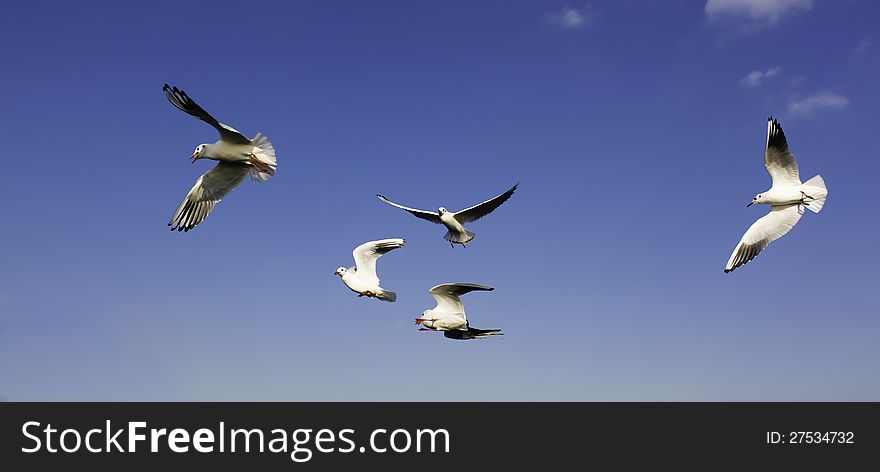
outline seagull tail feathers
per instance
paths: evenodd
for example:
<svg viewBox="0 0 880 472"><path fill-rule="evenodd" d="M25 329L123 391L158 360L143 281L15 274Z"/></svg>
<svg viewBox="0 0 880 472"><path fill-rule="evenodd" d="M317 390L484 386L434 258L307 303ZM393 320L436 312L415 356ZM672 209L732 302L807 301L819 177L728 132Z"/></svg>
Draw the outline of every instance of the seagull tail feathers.
<svg viewBox="0 0 880 472"><path fill-rule="evenodd" d="M464 244L469 242L475 238L475 234L465 228L464 233L466 234L461 234L456 232L454 233L448 230L444 236L444 239L452 243Z"/></svg>
<svg viewBox="0 0 880 472"><path fill-rule="evenodd" d="M275 174L276 168L276 156L273 144L269 140L265 135L258 133L253 140L254 147L253 151L255 158L252 162L253 166L250 171L251 179L255 182L266 182Z"/></svg>
<svg viewBox="0 0 880 472"><path fill-rule="evenodd" d="M821 175L816 175L803 184L802 187L803 192L812 199L806 207L815 213L819 213L823 207L828 193L825 183Z"/></svg>
<svg viewBox="0 0 880 472"><path fill-rule="evenodd" d="M378 294L377 293L376 298L390 302L395 302L397 297L395 292L388 291L384 291Z"/></svg>

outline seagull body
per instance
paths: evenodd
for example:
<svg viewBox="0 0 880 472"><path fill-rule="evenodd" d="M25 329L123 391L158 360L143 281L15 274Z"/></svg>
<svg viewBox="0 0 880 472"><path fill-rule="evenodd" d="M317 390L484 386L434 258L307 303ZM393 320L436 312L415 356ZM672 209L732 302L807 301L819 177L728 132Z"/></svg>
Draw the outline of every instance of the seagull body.
<svg viewBox="0 0 880 472"><path fill-rule="evenodd" d="M388 204L406 211L419 218L438 224L443 224L448 230L444 237L453 246L460 243L463 247L475 237L474 233L464 228L463 224L475 221L489 214L510 198L518 187L517 183L504 193L481 203L457 212L451 212L441 206L437 212L415 209L395 203L381 195L376 195L380 200Z"/></svg>
<svg viewBox="0 0 880 472"><path fill-rule="evenodd" d="M793 228L802 216L805 208L817 213L823 208L828 193L823 179L819 174L803 183L800 181L798 167L794 157L789 150L786 138L779 123L771 117L768 121L768 128L765 149L765 166L772 179L771 189L755 196L747 206L757 203L771 205L771 211L751 225L733 251L724 270L727 273L750 261L773 241L783 236Z"/></svg>
<svg viewBox="0 0 880 472"><path fill-rule="evenodd" d="M438 212L440 221L448 230L444 238L452 243L459 242L464 246L468 242L475 238L475 234L464 228L462 224L456 219L454 212L447 211L444 207L439 207Z"/></svg>
<svg viewBox="0 0 880 472"><path fill-rule="evenodd" d="M360 295L392 302L396 301L396 294L379 286L380 281L376 272L376 261L384 254L390 251L405 246L405 240L400 238L387 239L367 242L356 247L353 252L356 266L351 268L339 267L335 272L347 287Z"/></svg>
<svg viewBox="0 0 880 472"><path fill-rule="evenodd" d="M432 287L429 292L438 304L435 308L424 311L420 317L416 318L416 323L424 326L423 331L443 331L445 337L453 339L474 339L501 334L499 329L484 330L470 327L460 296L473 291L492 291L494 288L481 285L464 283L460 284L448 283Z"/></svg>
<svg viewBox="0 0 880 472"><path fill-rule="evenodd" d="M219 161L217 165L200 177L172 216L168 224L172 230L188 231L203 221L219 201L238 186L247 174L255 182L266 182L275 174L276 166L275 150L271 142L263 135L259 133L251 140L233 128L218 121L197 104L182 90L165 84L163 88L167 99L177 108L208 123L218 130L221 139L214 143L204 143L197 146L191 157L193 163L199 159L207 159Z"/></svg>

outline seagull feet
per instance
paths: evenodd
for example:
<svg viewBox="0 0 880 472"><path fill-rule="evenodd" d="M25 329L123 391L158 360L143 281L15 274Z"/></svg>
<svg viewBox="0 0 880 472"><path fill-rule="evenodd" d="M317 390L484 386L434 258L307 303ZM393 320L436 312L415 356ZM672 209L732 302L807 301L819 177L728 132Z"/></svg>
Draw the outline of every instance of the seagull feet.
<svg viewBox="0 0 880 472"><path fill-rule="evenodd" d="M367 290L367 291L362 292L357 296L360 297L366 296L370 298L376 297L376 294L371 291Z"/></svg>
<svg viewBox="0 0 880 472"><path fill-rule="evenodd" d="M802 191L801 192L802 196L801 203L805 205L808 205L808 202L805 200L808 199L811 201L816 199L813 197L809 195Z"/></svg>
<svg viewBox="0 0 880 472"><path fill-rule="evenodd" d="M801 206L808 207L810 202L809 201L815 200L815 197L813 197L809 195L802 191L801 190L802 197L799 203L799 211L804 211L800 208Z"/></svg>
<svg viewBox="0 0 880 472"><path fill-rule="evenodd" d="M249 155L250 160L252 161L251 164L255 169L262 173L268 174L271 171L265 170L270 168L269 164L262 161L258 158L254 152L251 152Z"/></svg>

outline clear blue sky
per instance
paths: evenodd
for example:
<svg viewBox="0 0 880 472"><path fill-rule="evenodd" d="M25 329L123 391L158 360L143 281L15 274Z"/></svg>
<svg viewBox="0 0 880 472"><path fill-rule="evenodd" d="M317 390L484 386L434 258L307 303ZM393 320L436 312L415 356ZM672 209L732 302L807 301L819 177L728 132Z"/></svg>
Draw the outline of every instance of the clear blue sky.
<svg viewBox="0 0 880 472"><path fill-rule="evenodd" d="M0 18L1 118L5 176L0 191L0 399L21 400L880 400L880 333L876 196L878 111L880 104L880 6L868 1L496 1L463 2L319 1L277 2L149 2L123 6L115 2L17 2ZM163 82L179 85L216 117L248 134L267 133L278 150L278 174L267 184L242 183L203 224L186 234L167 231L166 222L195 179L213 163L186 161L196 144L215 141L215 130L173 108L161 94ZM768 114L780 118L804 179L822 173L831 192L822 214L807 213L795 229L747 265L728 275L721 270L744 230L768 208L744 205L771 183L763 167L764 132ZM465 296L473 326L504 329L504 338L464 343L417 331L412 319L434 303L425 290L441 282L471 282L496 286L496 291ZM520 191L494 214L469 226L478 236L466 249L450 249L440 228L378 202L376 192L414 207L458 209L499 193L520 180ZM332 272L352 263L351 249L365 240L404 236L409 244L378 263L383 284L400 296L395 304L356 298Z"/></svg>

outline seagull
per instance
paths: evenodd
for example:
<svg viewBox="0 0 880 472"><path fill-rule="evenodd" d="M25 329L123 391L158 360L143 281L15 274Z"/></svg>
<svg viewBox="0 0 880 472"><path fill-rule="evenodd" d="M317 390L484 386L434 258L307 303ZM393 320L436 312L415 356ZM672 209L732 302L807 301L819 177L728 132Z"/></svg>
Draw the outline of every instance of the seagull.
<svg viewBox="0 0 880 472"><path fill-rule="evenodd" d="M416 318L415 322L424 326L420 331L442 331L447 338L463 340L484 338L489 336L502 335L499 329L491 329L485 330L470 327L465 312L460 296L473 291L493 291L494 288L476 284L464 283L447 283L432 287L429 292L438 304L435 308L424 311L420 317Z"/></svg>
<svg viewBox="0 0 880 472"><path fill-rule="evenodd" d="M473 222L487 215L497 208L512 196L519 184L517 183L507 191L491 199L457 212L451 212L441 206L437 212L428 211L411 208L393 202L382 195L376 195L380 200L388 204L407 211L417 217L438 224L443 224L448 230L444 237L454 249L456 243L463 246L475 238L475 234L463 227L463 223Z"/></svg>
<svg viewBox="0 0 880 472"><path fill-rule="evenodd" d="M351 268L339 267L335 272L347 287L361 296L366 296L392 302L396 301L396 294L379 286L380 281L376 272L376 265L377 259L389 251L405 246L405 240L400 238L393 238L366 242L356 247L352 252L357 266Z"/></svg>
<svg viewBox="0 0 880 472"><path fill-rule="evenodd" d="M755 203L772 205L769 213L752 224L743 236L731 255L724 270L727 273L750 261L773 241L783 236L793 228L802 216L806 207L817 214L822 209L828 192L824 180L819 174L805 182L801 183L797 164L789 149L784 133L778 121L770 117L768 123L765 151L765 166L772 179L772 185L770 189L754 197L747 207Z"/></svg>
<svg viewBox="0 0 880 472"><path fill-rule="evenodd" d="M204 220L220 200L237 187L248 173L254 182L267 182L276 172L276 157L274 147L267 137L259 133L251 140L228 125L221 123L209 114L186 94L183 90L165 84L163 89L168 100L177 108L209 124L218 130L221 139L212 144L206 143L198 145L190 158L194 164L199 159L209 159L219 161L217 165L199 178L172 216L168 224L172 231L189 231Z"/></svg>

